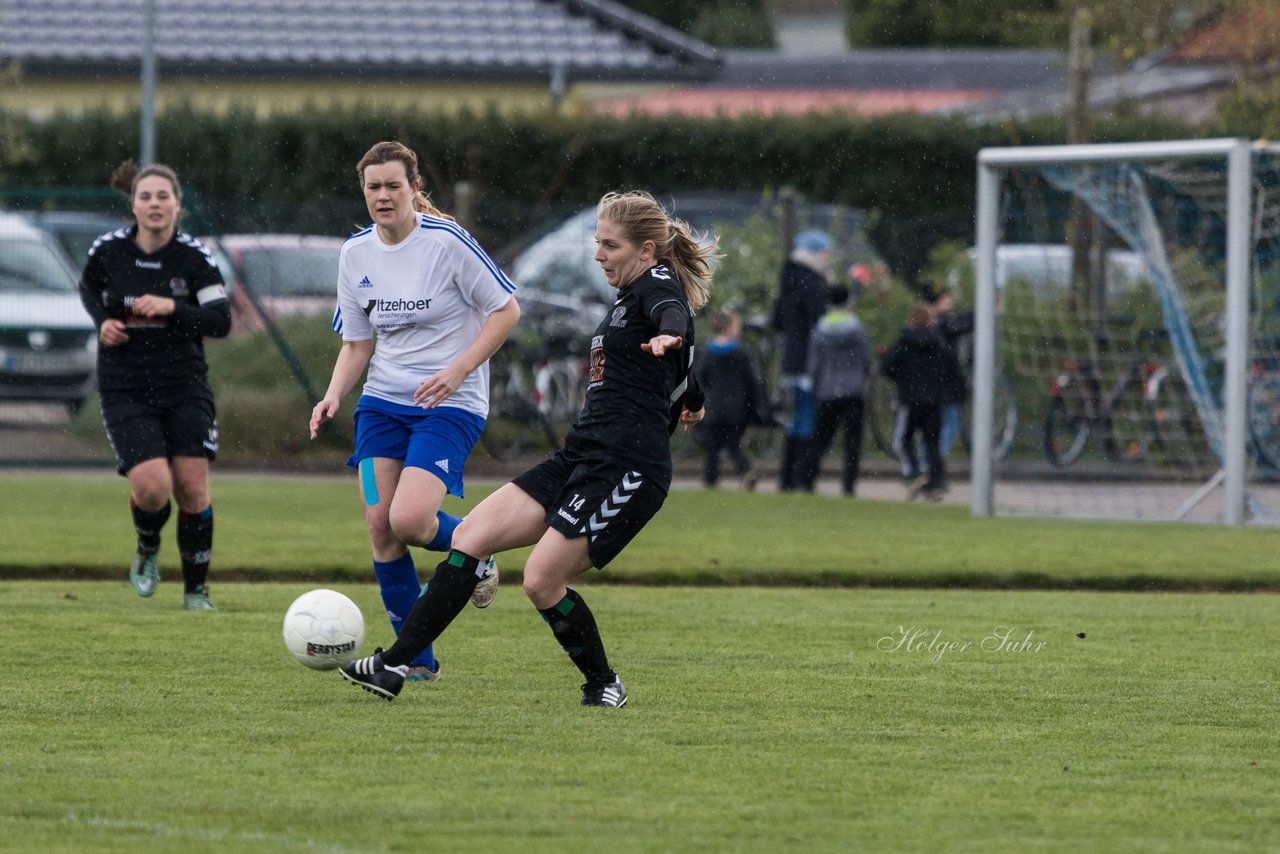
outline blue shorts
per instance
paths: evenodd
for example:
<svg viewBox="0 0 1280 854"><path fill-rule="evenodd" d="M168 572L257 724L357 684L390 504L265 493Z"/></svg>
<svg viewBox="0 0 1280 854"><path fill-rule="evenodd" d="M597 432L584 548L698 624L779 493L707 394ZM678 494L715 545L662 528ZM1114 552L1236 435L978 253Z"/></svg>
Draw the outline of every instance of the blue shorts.
<svg viewBox="0 0 1280 854"><path fill-rule="evenodd" d="M404 465L423 469L437 476L446 486L449 494L463 497L463 473L465 464L485 425L485 419L466 410L448 406L425 409L393 403L362 394L358 402L355 414L355 452L346 462L351 468L358 468L362 460L379 457L401 460Z"/></svg>

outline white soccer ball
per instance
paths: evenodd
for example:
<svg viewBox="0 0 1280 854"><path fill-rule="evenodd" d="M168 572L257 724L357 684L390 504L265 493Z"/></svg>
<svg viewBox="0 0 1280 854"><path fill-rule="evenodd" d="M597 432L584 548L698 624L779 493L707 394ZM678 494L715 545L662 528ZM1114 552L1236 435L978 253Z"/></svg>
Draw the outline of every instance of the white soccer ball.
<svg viewBox="0 0 1280 854"><path fill-rule="evenodd" d="M283 624L283 636L287 650L302 664L315 670L332 670L356 657L364 639L364 620L358 606L344 594L328 589L316 589L303 594L294 601L286 613Z"/></svg>

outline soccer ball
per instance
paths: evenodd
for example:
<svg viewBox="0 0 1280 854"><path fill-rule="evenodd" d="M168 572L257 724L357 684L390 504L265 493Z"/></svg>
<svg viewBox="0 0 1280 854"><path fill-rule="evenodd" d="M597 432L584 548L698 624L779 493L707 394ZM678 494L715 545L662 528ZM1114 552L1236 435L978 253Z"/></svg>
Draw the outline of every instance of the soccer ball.
<svg viewBox="0 0 1280 854"><path fill-rule="evenodd" d="M341 593L327 589L316 589L303 594L292 603L284 617L283 636L288 651L302 664L315 670L332 670L356 657L364 638L364 621L360 610L353 601Z"/></svg>

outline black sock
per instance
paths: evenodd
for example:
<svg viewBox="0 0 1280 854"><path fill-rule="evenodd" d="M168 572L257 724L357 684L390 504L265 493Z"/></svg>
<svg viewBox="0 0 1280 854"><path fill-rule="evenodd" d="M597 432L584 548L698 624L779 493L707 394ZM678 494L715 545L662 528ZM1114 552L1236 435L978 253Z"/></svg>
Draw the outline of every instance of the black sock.
<svg viewBox="0 0 1280 854"><path fill-rule="evenodd" d="M590 683L608 683L616 681L616 674L609 666L603 645L592 613L581 596L569 587L565 597L553 607L538 611L550 627L556 639Z"/></svg>
<svg viewBox="0 0 1280 854"><path fill-rule="evenodd" d="M434 575L426 585L401 627L399 635L394 644L382 654L383 665L396 666L408 664L440 635L465 607L479 580L480 561L457 550L451 550L437 566Z"/></svg>
<svg viewBox="0 0 1280 854"><path fill-rule="evenodd" d="M180 511L177 530L177 540L182 563L184 589L186 593L192 593L199 587L205 584L210 563L213 534L213 512L211 506L198 513L190 514Z"/></svg>
<svg viewBox="0 0 1280 854"><path fill-rule="evenodd" d="M146 551L153 552L160 548L160 532L170 517L171 505L167 502L160 510L148 511L140 508L130 499L131 512L139 546Z"/></svg>

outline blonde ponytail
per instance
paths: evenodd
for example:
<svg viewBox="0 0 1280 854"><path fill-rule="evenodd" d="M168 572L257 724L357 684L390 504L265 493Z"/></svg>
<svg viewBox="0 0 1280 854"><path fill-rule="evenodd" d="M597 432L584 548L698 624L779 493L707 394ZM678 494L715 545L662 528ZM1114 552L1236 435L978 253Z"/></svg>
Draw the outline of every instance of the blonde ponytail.
<svg viewBox="0 0 1280 854"><path fill-rule="evenodd" d="M696 312L707 304L713 271L712 262L721 256L714 254L718 244L714 241L705 246L700 243L687 223L673 217L647 192L637 191L607 193L597 205L597 217L617 224L628 239L637 244L654 241L656 259L670 268L681 283L691 309Z"/></svg>

